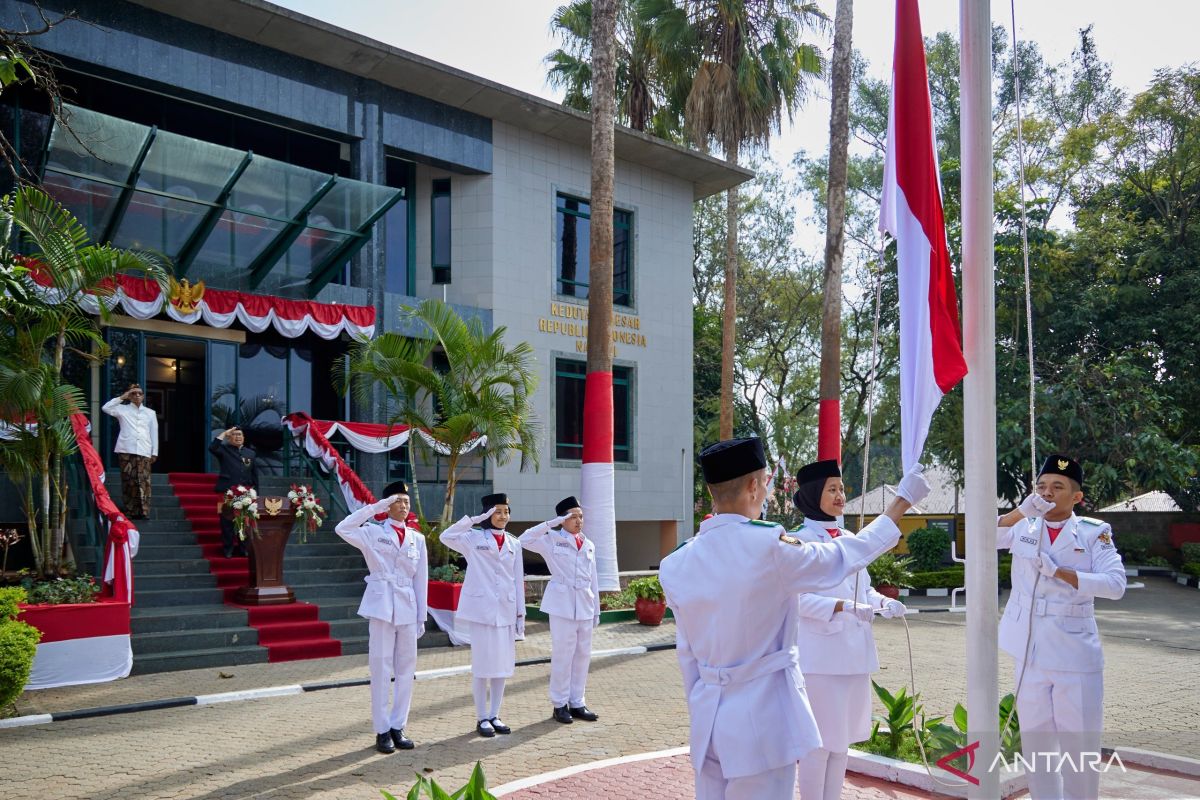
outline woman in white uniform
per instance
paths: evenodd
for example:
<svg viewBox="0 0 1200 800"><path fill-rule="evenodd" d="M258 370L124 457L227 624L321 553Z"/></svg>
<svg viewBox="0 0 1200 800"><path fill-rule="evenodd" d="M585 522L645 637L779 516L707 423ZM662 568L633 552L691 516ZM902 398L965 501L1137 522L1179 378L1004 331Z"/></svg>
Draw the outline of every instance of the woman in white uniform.
<svg viewBox="0 0 1200 800"><path fill-rule="evenodd" d="M865 568L829 590L800 594L797 638L800 666L823 745L799 761L798 777L801 800L838 800L845 777L849 744L869 739L871 726L871 695L870 676L879 666L871 625L876 611L886 617L902 616L906 606L875 591ZM796 507L804 516L804 523L793 535L805 542L829 542L838 537L855 535L837 525L846 497L837 460L825 460L804 466L797 474L798 489L793 498Z"/></svg>
<svg viewBox="0 0 1200 800"><path fill-rule="evenodd" d="M510 518L510 509L507 494L499 493L482 497L483 513L475 517L466 516L441 533L440 542L466 557L467 570L455 618L467 622L471 645L473 691L477 720L477 732L484 737L510 733L511 729L499 717L506 679L513 674L515 663L515 639L524 637L525 612L522 549L518 540L504 530Z"/></svg>

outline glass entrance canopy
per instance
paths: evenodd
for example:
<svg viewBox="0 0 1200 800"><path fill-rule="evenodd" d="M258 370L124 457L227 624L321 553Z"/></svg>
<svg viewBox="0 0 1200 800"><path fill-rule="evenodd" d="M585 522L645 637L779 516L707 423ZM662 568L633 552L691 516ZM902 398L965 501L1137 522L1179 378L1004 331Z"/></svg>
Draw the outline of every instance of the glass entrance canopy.
<svg viewBox="0 0 1200 800"><path fill-rule="evenodd" d="M373 224L404 195L404 190L335 176L149 127L69 105L70 132L56 124L49 140L43 179L44 186L86 226L94 239L124 248L155 251L172 260L176 276L202 280L217 288L301 298L312 298L370 238Z"/></svg>

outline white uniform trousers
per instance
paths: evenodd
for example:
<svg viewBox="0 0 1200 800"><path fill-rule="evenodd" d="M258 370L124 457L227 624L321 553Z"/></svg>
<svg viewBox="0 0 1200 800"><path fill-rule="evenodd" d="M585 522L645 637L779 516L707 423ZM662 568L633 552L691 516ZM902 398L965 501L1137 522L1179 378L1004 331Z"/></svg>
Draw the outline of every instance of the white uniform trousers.
<svg viewBox="0 0 1200 800"><path fill-rule="evenodd" d="M549 696L554 707L566 705L577 708L585 705L585 691L589 667L593 625L593 619L577 620L553 614L549 615L552 644Z"/></svg>
<svg viewBox="0 0 1200 800"><path fill-rule="evenodd" d="M751 775L734 778L724 778L719 762L711 758L706 758L696 777L696 800L794 800L796 784L796 768L794 764Z"/></svg>
<svg viewBox="0 0 1200 800"><path fill-rule="evenodd" d="M1101 733L1103 725L1103 672L1070 672L1029 667L1021 683L1017 703L1023 751L1026 761L1035 767L1028 771L1030 800L1096 800L1099 795Z"/></svg>
<svg viewBox="0 0 1200 800"><path fill-rule="evenodd" d="M405 728L411 704L417 653L417 641L423 629L421 624L396 625L374 618L369 618L369 650L368 659L373 726L376 734ZM389 711L389 694L392 705Z"/></svg>
<svg viewBox="0 0 1200 800"><path fill-rule="evenodd" d="M834 675L813 673L805 675L806 691L822 741L822 747L815 749L799 762L798 781L802 800L836 800L840 798L848 761L847 752L849 745L869 738L871 726L871 699L870 678L869 674Z"/></svg>

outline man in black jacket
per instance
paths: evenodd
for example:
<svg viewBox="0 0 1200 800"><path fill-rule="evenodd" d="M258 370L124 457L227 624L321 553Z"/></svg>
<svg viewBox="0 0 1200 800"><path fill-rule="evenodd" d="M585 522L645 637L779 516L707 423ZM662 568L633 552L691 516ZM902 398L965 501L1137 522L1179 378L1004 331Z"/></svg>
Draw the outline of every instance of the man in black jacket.
<svg viewBox="0 0 1200 800"><path fill-rule="evenodd" d="M258 476L254 450L244 446L245 434L239 427L235 426L221 432L210 444L209 451L219 463L219 473L214 491L222 495L232 487L243 486L247 488L257 488ZM220 519L224 558L233 558L235 543L239 557L247 555L244 544L237 539L232 520L226 518L223 514Z"/></svg>

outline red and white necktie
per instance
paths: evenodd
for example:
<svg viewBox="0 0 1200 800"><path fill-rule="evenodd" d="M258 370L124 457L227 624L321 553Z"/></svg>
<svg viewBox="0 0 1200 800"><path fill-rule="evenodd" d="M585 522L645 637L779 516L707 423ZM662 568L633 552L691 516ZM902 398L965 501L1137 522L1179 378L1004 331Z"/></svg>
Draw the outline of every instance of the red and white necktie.
<svg viewBox="0 0 1200 800"><path fill-rule="evenodd" d="M582 549L584 541L582 534L574 534L574 538L577 548L577 550Z"/></svg>
<svg viewBox="0 0 1200 800"><path fill-rule="evenodd" d="M1047 525L1046 529L1049 535L1051 545L1053 545L1057 537L1060 533L1063 527L1064 526L1055 527L1051 527Z"/></svg>
<svg viewBox="0 0 1200 800"><path fill-rule="evenodd" d="M835 538L840 537L841 533L839 528L834 527L832 528L828 528L826 529L831 538Z"/></svg>
<svg viewBox="0 0 1200 800"><path fill-rule="evenodd" d="M403 547L405 536L405 530L403 526L398 526L394 524L392 526L395 531L397 535L399 545Z"/></svg>
<svg viewBox="0 0 1200 800"><path fill-rule="evenodd" d="M497 534L493 534L499 551L503 551L504 536L503 532Z"/></svg>

